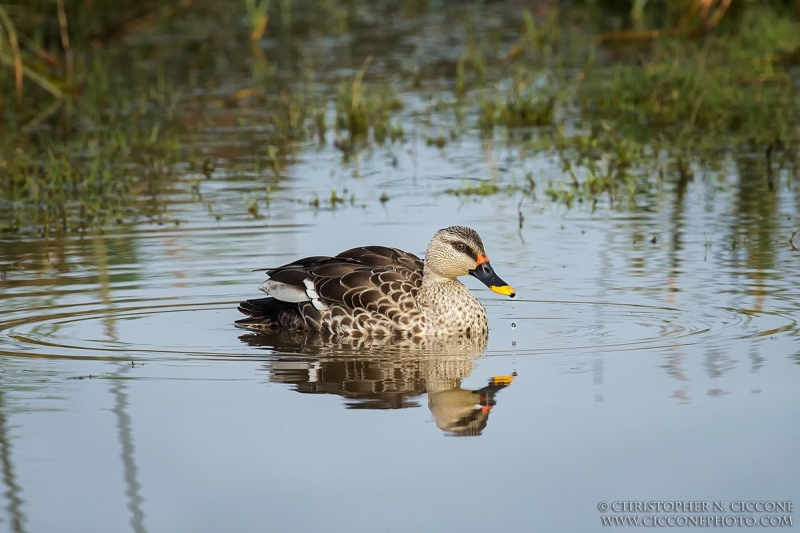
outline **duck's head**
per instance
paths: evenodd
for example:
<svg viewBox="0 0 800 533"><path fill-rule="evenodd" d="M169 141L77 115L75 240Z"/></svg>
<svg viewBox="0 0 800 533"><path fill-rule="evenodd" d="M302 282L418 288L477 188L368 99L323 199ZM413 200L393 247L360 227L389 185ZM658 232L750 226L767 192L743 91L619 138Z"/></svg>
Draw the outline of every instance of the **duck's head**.
<svg viewBox="0 0 800 533"><path fill-rule="evenodd" d="M494 292L512 297L516 295L515 290L501 279L495 272L491 266L482 241L477 232L470 228L462 226L452 226L440 230L436 233L428 247L425 258L425 271L449 279L454 279L459 276L472 275L489 287Z"/></svg>

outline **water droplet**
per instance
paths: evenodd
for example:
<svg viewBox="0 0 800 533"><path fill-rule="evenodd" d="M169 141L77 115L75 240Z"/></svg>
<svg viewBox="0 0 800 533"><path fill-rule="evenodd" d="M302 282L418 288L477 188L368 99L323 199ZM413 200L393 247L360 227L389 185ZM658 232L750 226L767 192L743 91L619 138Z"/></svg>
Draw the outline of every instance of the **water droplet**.
<svg viewBox="0 0 800 533"><path fill-rule="evenodd" d="M514 329L516 329L516 323L512 322L511 324L511 328Z"/></svg>

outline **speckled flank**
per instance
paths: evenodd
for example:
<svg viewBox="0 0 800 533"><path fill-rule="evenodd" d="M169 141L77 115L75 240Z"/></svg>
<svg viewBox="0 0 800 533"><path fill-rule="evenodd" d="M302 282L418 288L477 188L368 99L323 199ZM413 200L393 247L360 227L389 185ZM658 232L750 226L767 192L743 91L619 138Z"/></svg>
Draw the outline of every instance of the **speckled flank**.
<svg viewBox="0 0 800 533"><path fill-rule="evenodd" d="M310 257L267 271L270 281L261 286L273 289L271 297L241 302L239 309L250 317L237 321L238 326L250 329L280 328L294 330L308 330L345 337L395 337L460 336L484 339L488 334L487 315L482 305L456 277L466 275L476 267L475 258L486 253L479 235L469 228L455 226L438 231L429 245L425 262L413 254L392 248L373 246L352 249L333 257ZM280 295L306 295L307 301L289 302L276 298Z"/></svg>

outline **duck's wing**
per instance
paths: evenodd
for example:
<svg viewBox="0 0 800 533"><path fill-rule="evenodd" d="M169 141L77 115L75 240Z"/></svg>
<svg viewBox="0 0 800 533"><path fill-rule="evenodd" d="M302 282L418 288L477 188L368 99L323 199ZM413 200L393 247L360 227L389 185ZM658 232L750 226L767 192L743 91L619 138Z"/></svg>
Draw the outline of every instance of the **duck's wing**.
<svg viewBox="0 0 800 533"><path fill-rule="evenodd" d="M300 308L307 324L313 328L355 334L371 328L374 334L390 334L397 325L407 325L411 314L417 309L416 297L421 286L423 263L416 255L393 248L372 246L352 249L338 255L335 260L309 271L318 299Z"/></svg>
<svg viewBox="0 0 800 533"><path fill-rule="evenodd" d="M350 249L337 255L336 259L352 261L365 266L384 267L391 268L395 267L400 268L405 268L412 271L422 271L423 266L423 262L419 257L414 254L394 248L379 246L367 246Z"/></svg>
<svg viewBox="0 0 800 533"><path fill-rule="evenodd" d="M397 303L403 295L416 295L421 284L423 263L417 256L397 249L374 246L351 249L340 254L332 261L309 270L310 277L313 281L315 290L320 300L327 305L343 305L346 309L363 308L375 311L382 298Z"/></svg>
<svg viewBox="0 0 800 533"><path fill-rule="evenodd" d="M393 248L377 246L367 246L348 250L334 257L321 256L302 259L277 268L266 270L270 278L259 288L286 306L290 304L303 319L308 327L313 330L330 329L337 324L345 329L350 329L355 321L363 322L371 316L380 315L393 322L402 318L403 313L416 308L416 295L421 285L423 261L416 255ZM242 304L239 309L247 314L254 306Z"/></svg>

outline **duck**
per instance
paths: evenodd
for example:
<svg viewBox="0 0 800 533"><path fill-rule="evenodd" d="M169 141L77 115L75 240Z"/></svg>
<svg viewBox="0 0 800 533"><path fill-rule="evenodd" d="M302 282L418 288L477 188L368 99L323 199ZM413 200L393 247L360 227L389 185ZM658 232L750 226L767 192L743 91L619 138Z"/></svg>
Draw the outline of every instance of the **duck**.
<svg viewBox="0 0 800 533"><path fill-rule="evenodd" d="M468 275L476 278L496 293L514 298L517 292L498 276L491 265L481 238L475 230L464 226L451 226L437 231L427 248L424 261L412 253L385 246L366 246L349 249L335 256L315 256L303 258L276 268L263 269L269 277L258 288L269 296L241 302L237 309L247 317L236 321L236 327L258 331L279 329L297 332L310 332L348 338L385 338L454 337L485 338L488 334L487 312L481 303L457 278Z"/></svg>

